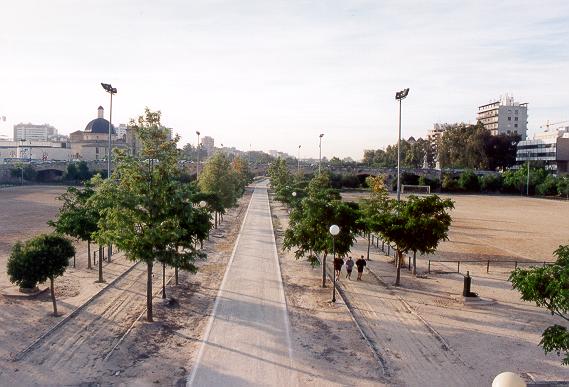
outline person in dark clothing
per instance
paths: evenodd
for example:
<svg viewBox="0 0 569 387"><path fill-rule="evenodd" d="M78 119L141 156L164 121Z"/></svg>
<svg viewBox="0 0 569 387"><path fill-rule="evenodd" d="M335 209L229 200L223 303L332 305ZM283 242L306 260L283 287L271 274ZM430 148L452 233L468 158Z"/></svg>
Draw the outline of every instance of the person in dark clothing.
<svg viewBox="0 0 569 387"><path fill-rule="evenodd" d="M362 275L365 265L366 267L366 262L363 255L362 255L360 259L356 260L355 264L357 267L358 274L357 279L357 280L361 280Z"/></svg>
<svg viewBox="0 0 569 387"><path fill-rule="evenodd" d="M347 273L346 278L351 279L351 275L353 267L355 263L350 255L349 257L345 264L346 264L346 269Z"/></svg>
<svg viewBox="0 0 569 387"><path fill-rule="evenodd" d="M342 258L338 257L337 256L334 260L334 267L335 271L336 279L339 279L340 275L341 269L344 263L344 261Z"/></svg>

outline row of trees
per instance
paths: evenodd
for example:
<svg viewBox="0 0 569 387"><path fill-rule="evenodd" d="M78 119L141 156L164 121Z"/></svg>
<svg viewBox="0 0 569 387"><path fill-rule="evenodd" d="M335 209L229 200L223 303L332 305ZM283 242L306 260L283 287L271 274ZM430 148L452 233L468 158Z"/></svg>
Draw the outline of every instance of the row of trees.
<svg viewBox="0 0 569 387"><path fill-rule="evenodd" d="M163 293L165 298L165 265L175 267L177 284L179 269L196 272L196 260L205 258L205 253L198 248L208 236L211 229L213 214L223 214L226 208L232 207L250 179L248 165L238 158L229 163L226 155L220 154L208 160L198 182L185 183L181 180L178 165L179 152L176 146L179 138L170 141L160 122L160 112L152 112L147 109L144 115L131 122L143 144L142 155L139 159L119 150L115 151L115 168L110 179L103 179L97 175L83 187L70 187L61 198L63 203L58 218L49 222L57 234L39 236L25 243L16 244L8 262L8 271L11 281L23 287L32 287L48 278L52 281L64 272L70 258L75 252L66 247L71 243L59 235L64 235L88 242L88 268L91 268L90 247L92 240L101 245L114 245L124 252L129 260L146 264L147 270L147 320L152 322L152 275L155 264L162 265ZM102 280L102 258L100 254L99 259L99 280ZM52 282L52 294L55 315L57 313ZM37 256L48 257L41 261ZM48 275L40 275L48 269ZM50 247L49 253L44 246Z"/></svg>
<svg viewBox="0 0 569 387"><path fill-rule="evenodd" d="M453 203L450 199L444 200L435 195L424 197L411 196L405 201L390 199L382 177L368 177L368 184L371 189L370 196L359 203L342 201L338 190L332 188L327 173L318 174L308 182L301 176L291 176L283 160L277 160L269 167L269 174L276 199L291 207L289 226L285 232L284 243L285 249L294 250L296 258L306 257L313 264L318 264L320 257L322 262L322 287L326 284L326 256L334 249L339 256L345 256L350 252L358 234L368 236L368 259L371 233L380 235L386 242L394 244L399 257L396 261L396 285L400 285L400 270L404 253L414 252L414 266L416 267L416 252L429 253L434 251L440 241L446 239L451 221L448 211L453 208ZM328 230L333 223L340 227L340 232L333 241Z"/></svg>
<svg viewBox="0 0 569 387"><path fill-rule="evenodd" d="M433 168L438 159L442 168L467 168L487 170L507 169L515 164L517 144L521 138L518 134L502 134L494 136L480 122L474 125L464 124L456 124L449 127L438 140L410 139L401 141L401 166L411 168L421 168L426 161L428 167ZM385 150L364 150L364 164L376 167L395 167L397 163L397 144L388 146Z"/></svg>

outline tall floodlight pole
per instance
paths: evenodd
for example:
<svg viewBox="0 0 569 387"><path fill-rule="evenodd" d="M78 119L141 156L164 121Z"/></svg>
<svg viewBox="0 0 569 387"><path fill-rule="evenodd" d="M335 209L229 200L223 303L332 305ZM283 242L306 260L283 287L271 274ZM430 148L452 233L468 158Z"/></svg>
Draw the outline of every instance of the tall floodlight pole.
<svg viewBox="0 0 569 387"><path fill-rule="evenodd" d="M199 145L200 132L198 131L196 131L197 137L197 143L196 147L197 155L196 174L196 180L200 179L199 178L199 162L200 158Z"/></svg>
<svg viewBox="0 0 569 387"><path fill-rule="evenodd" d="M397 201L400 201L400 187L401 189L400 180L400 157L401 151L400 147L401 137L401 122L402 100L406 98L409 92L409 88L404 89L404 90L397 92L395 97L399 102L399 124L398 135L397 158Z"/></svg>
<svg viewBox="0 0 569 387"><path fill-rule="evenodd" d="M111 136L112 130L112 105L113 95L117 93L117 89L113 88L111 84L100 83L104 90L110 94L110 113L109 117L108 136L108 141L107 164L107 178L111 178L111 166L112 144Z"/></svg>
<svg viewBox="0 0 569 387"><path fill-rule="evenodd" d="M112 103L113 95L117 93L117 89L110 84L101 83L104 90L110 94L110 109L108 131L108 141L107 164L107 179L111 179L111 167L112 145L112 141L111 137L112 131ZM112 261L111 260L112 252L112 246L110 243L108 246L108 262ZM102 282L102 274L100 274L100 279ZM98 258L102 260L102 257Z"/></svg>
<svg viewBox="0 0 569 387"><path fill-rule="evenodd" d="M324 134L320 134L319 137L319 166L318 164L319 171L319 175L321 172L321 158L322 160L321 152L322 136L323 138Z"/></svg>
<svg viewBox="0 0 569 387"><path fill-rule="evenodd" d="M300 175L300 151L301 145L298 145L298 152L297 165L298 163L297 168L297 174Z"/></svg>

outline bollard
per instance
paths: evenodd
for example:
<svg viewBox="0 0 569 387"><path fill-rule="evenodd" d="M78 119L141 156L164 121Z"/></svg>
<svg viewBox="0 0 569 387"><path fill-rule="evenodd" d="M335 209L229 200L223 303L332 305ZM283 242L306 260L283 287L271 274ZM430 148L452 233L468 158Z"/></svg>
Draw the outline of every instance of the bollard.
<svg viewBox="0 0 569 387"><path fill-rule="evenodd" d="M408 260L408 271L412 270L411 269L411 258L409 255Z"/></svg>
<svg viewBox="0 0 569 387"><path fill-rule="evenodd" d="M457 264L457 273L460 273L460 261L458 261Z"/></svg>
<svg viewBox="0 0 569 387"><path fill-rule="evenodd" d="M463 296L465 297L469 297L473 296L471 294L470 288L471 290L471 278L469 275L469 271L467 271L467 273L465 277L464 277Z"/></svg>

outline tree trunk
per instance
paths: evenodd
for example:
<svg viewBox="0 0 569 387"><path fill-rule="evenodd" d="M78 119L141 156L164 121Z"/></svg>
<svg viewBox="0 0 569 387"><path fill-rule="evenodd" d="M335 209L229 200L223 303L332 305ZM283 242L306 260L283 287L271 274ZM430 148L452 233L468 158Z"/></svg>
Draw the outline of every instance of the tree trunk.
<svg viewBox="0 0 569 387"><path fill-rule="evenodd" d="M214 216L215 220L215 229L217 229L218 225L218 213L219 212L215 211L215 218Z"/></svg>
<svg viewBox="0 0 569 387"><path fill-rule="evenodd" d="M152 300L152 277L153 263L151 262L147 262L147 319L148 323L153 321Z"/></svg>
<svg viewBox="0 0 569 387"><path fill-rule="evenodd" d="M76 268L76 255L74 252L73 259L73 268Z"/></svg>
<svg viewBox="0 0 569 387"><path fill-rule="evenodd" d="M98 282L102 283L103 281L104 283L103 274L103 269L102 265L103 257L103 247L101 246L99 246L98 268L99 276Z"/></svg>
<svg viewBox="0 0 569 387"><path fill-rule="evenodd" d="M88 269L92 269L91 261L91 257L90 252L91 254L90 244L90 240L87 240L88 244Z"/></svg>
<svg viewBox="0 0 569 387"><path fill-rule="evenodd" d="M413 254L413 275L416 275L416 251L414 251Z"/></svg>
<svg viewBox="0 0 569 387"><path fill-rule="evenodd" d="M54 313L53 315L56 317L58 316L56 301L54 287L54 282L53 278L50 277L50 287L52 300Z"/></svg>
<svg viewBox="0 0 569 387"><path fill-rule="evenodd" d="M325 288L326 286L326 260L327 256L326 252L323 256L322 263L322 287Z"/></svg>
<svg viewBox="0 0 569 387"><path fill-rule="evenodd" d="M175 285L178 286L179 284L178 269L178 267L175 267Z"/></svg>
<svg viewBox="0 0 569 387"><path fill-rule="evenodd" d="M400 276L401 264L402 254L401 253L397 248L396 270L396 277L395 286L399 286L400 284Z"/></svg>
<svg viewBox="0 0 569 387"><path fill-rule="evenodd" d="M112 245L110 244L108 244L107 248L108 258L107 256L108 260L108 263L112 262L111 261L112 249Z"/></svg>
<svg viewBox="0 0 569 387"><path fill-rule="evenodd" d="M370 256L370 251L371 237L371 233L368 233L368 237L367 254L367 259L369 262L370 258L369 258Z"/></svg>
<svg viewBox="0 0 569 387"><path fill-rule="evenodd" d="M165 279L165 263L162 263L162 298L165 299L166 297Z"/></svg>

